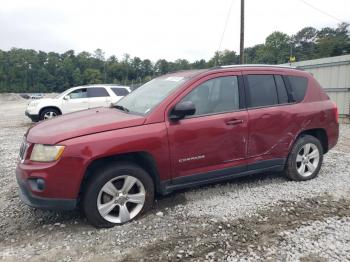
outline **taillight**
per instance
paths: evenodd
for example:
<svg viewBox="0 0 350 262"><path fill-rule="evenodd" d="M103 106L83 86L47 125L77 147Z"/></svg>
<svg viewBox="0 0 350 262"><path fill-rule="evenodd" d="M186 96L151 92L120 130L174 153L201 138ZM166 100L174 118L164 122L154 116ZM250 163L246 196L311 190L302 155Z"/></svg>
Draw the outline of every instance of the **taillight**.
<svg viewBox="0 0 350 262"><path fill-rule="evenodd" d="M339 119L338 108L335 102L333 102L334 107L333 108L334 112L334 116L336 123L339 123Z"/></svg>

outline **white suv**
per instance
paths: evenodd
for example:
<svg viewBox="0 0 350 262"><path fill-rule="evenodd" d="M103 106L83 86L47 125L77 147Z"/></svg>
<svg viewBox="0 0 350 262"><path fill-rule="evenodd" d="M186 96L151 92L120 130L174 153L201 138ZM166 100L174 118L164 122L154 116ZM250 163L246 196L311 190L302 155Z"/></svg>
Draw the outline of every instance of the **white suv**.
<svg viewBox="0 0 350 262"><path fill-rule="evenodd" d="M125 86L109 85L90 85L88 86L81 86L68 89L54 98L46 98L34 100L29 103L25 112L26 115L34 121L48 119L59 115L92 108L101 107L108 107L119 100L126 95L130 93L130 88Z"/></svg>

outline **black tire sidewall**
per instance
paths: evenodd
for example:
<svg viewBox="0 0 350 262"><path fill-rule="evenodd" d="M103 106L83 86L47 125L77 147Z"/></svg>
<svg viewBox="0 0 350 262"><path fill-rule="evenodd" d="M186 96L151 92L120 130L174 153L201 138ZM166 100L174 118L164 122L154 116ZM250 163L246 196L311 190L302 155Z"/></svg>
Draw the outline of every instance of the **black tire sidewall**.
<svg viewBox="0 0 350 262"><path fill-rule="evenodd" d="M122 225L120 224L112 223L104 219L100 214L97 208L97 201L98 195L101 189L107 182L116 177L121 176L127 175L132 176L140 180L144 187L146 192L145 201L144 205L142 209L139 213L134 219L138 218L140 216L152 206L154 197L154 185L152 180L148 173L140 167L134 164L125 162L122 162L117 164L106 167L102 169L96 170L87 184L86 189L83 195L82 207L86 217L90 223L97 227L112 227L116 225Z"/></svg>
<svg viewBox="0 0 350 262"><path fill-rule="evenodd" d="M287 162L286 172L287 176L293 180L299 181L303 181L308 180L315 178L318 174L322 165L323 161L323 149L321 144L319 140L316 138L312 136L308 135L304 135L300 137L299 137L295 144L294 145L290 154L288 158L288 164ZM304 145L309 143L313 144L316 146L320 153L318 166L315 170L312 175L305 177L300 175L298 171L297 172L296 160L298 152L299 152Z"/></svg>
<svg viewBox="0 0 350 262"><path fill-rule="evenodd" d="M44 115L48 112L55 112L57 116L60 115L59 111L57 109L51 108L47 108L43 110L42 111L39 116L39 120L44 120Z"/></svg>

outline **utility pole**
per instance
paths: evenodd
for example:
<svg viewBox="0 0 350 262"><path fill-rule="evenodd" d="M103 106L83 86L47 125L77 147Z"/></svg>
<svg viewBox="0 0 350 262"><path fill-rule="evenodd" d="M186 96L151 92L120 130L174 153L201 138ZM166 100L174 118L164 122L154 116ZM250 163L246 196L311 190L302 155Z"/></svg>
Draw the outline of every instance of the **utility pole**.
<svg viewBox="0 0 350 262"><path fill-rule="evenodd" d="M240 64L244 64L244 0L241 0L241 15L240 32Z"/></svg>
<svg viewBox="0 0 350 262"><path fill-rule="evenodd" d="M107 83L106 78L107 77L106 74L106 61L104 61L104 83L106 84Z"/></svg>

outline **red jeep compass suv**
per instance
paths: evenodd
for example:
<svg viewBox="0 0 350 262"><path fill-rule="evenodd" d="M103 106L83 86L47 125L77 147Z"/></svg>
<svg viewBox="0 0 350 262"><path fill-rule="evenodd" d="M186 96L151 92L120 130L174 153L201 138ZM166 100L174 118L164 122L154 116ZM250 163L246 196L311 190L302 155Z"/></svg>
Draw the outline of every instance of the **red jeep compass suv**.
<svg viewBox="0 0 350 262"><path fill-rule="evenodd" d="M192 71L183 71L159 77L145 84L115 104L113 108L98 108L65 115L35 125L26 132L20 151L20 160L16 172L21 198L25 203L33 207L55 209L73 209L80 205L91 224L101 227L108 227L129 221L146 211L152 205L155 193L165 194L181 188L262 172L283 171L290 179L300 181L314 178L320 170L324 154L337 143L339 130L337 108L310 74L300 70L276 66L231 66Z"/></svg>

